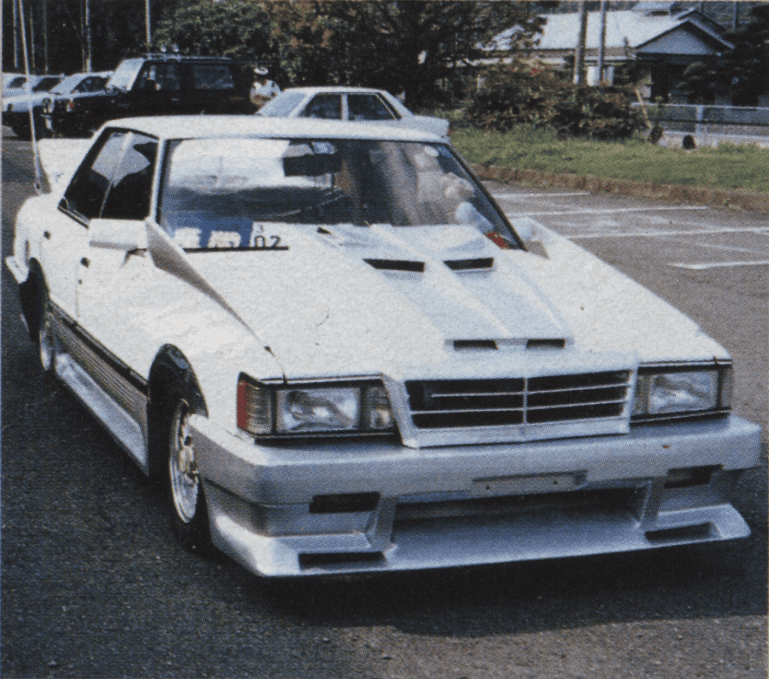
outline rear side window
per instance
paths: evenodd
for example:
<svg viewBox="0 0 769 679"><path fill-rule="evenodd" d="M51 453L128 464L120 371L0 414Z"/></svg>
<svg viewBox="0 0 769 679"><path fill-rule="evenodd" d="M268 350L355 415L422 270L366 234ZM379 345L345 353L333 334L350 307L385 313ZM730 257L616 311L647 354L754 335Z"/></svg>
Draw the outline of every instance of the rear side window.
<svg viewBox="0 0 769 679"><path fill-rule="evenodd" d="M130 219L137 220L144 219L149 213L153 174L158 143L155 139L137 134L133 134L113 179L101 216L106 219Z"/></svg>
<svg viewBox="0 0 769 679"><path fill-rule="evenodd" d="M194 64L191 68L192 73L193 87L199 90L235 90L235 83L231 69L226 64Z"/></svg>
<svg viewBox="0 0 769 679"><path fill-rule="evenodd" d="M90 153L75 175L66 192L64 198L66 202L65 209L85 219L99 218L106 194L120 159L121 149L126 136L125 132L106 131L95 152Z"/></svg>
<svg viewBox="0 0 769 679"><path fill-rule="evenodd" d="M341 120L341 95L337 94L318 94L309 103L302 114L303 117L324 119Z"/></svg>
<svg viewBox="0 0 769 679"><path fill-rule="evenodd" d="M392 112L378 96L373 94L349 94L348 98L349 120L356 121L372 121L391 120L395 118Z"/></svg>

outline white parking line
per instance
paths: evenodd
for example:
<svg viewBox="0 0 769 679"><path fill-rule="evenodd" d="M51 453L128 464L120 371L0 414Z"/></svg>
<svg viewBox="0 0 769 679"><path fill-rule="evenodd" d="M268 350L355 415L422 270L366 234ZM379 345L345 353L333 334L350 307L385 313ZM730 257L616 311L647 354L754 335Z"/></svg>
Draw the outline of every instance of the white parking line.
<svg viewBox="0 0 769 679"><path fill-rule="evenodd" d="M761 260L759 261L724 262L714 263L695 264L677 263L668 262L668 266L692 270L703 270L715 268L726 268L748 266L760 266L769 265L769 260Z"/></svg>
<svg viewBox="0 0 769 679"><path fill-rule="evenodd" d="M679 206L675 207L655 207L608 209L569 210L563 211L534 212L506 213L506 215L511 218L527 216L549 216L568 215L572 216L577 215L612 214L639 212L673 211L690 210L708 210L708 206Z"/></svg>
<svg viewBox="0 0 769 679"><path fill-rule="evenodd" d="M645 231L623 232L606 232L570 235L565 236L572 240L608 238L646 237L681 236L712 234L743 233L769 234L769 227L747 227L743 228L703 229L683 231Z"/></svg>
<svg viewBox="0 0 769 679"><path fill-rule="evenodd" d="M580 192L554 193L532 193L504 194L492 193L491 195L498 200L516 200L534 198L553 198L578 196L593 195L587 191L582 191Z"/></svg>

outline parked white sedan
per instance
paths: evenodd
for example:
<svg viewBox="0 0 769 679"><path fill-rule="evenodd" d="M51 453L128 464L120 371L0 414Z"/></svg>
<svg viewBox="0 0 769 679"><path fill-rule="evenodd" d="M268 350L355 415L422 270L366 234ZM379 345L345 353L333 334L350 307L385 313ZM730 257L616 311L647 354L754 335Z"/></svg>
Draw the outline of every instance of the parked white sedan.
<svg viewBox="0 0 769 679"><path fill-rule="evenodd" d="M196 116L120 120L106 124L91 142L44 140L40 145L54 191L26 202L18 215L13 253L5 260L19 285L24 315L45 371L57 376L86 406L147 474L165 478L172 525L185 546L202 549L211 542L252 572L269 577L431 568L626 551L745 537L750 528L728 500L730 486L759 459L760 428L731 414L732 364L727 352L675 309L569 241L526 219L511 224L451 147L428 133L339 122Z"/></svg>
<svg viewBox="0 0 769 679"><path fill-rule="evenodd" d="M257 115L268 117L307 118L360 122L388 125L431 132L448 142L450 125L447 120L435 117L416 115L411 112L395 97L386 91L366 88L344 87L305 87L287 89L258 110Z"/></svg>

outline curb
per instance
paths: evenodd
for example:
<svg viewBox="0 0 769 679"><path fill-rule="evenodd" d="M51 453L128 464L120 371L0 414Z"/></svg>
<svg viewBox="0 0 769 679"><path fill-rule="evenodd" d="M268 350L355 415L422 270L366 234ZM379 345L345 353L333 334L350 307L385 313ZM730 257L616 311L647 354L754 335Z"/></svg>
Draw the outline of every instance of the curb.
<svg viewBox="0 0 769 679"><path fill-rule="evenodd" d="M730 207L748 211L769 213L769 194L765 193L711 188L698 186L669 185L650 182L605 178L589 175L581 175L525 169L517 169L494 166L470 164L474 172L483 180L537 185L543 188L557 187L589 191L593 193L601 193L702 204L714 207Z"/></svg>

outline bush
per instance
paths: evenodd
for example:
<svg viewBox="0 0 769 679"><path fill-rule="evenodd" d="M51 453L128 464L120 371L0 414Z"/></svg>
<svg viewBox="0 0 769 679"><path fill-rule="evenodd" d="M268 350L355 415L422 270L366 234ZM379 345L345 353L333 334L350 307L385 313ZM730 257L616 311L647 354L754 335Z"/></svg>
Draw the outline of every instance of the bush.
<svg viewBox="0 0 769 679"><path fill-rule="evenodd" d="M545 70L537 72L529 66L512 66L506 65L489 70L482 86L472 99L466 113L468 121L482 129L505 132L520 124L532 124L538 127L552 127L563 135L604 139L627 139L644 126L642 114L631 106L632 92L623 88L605 87L578 87Z"/></svg>

